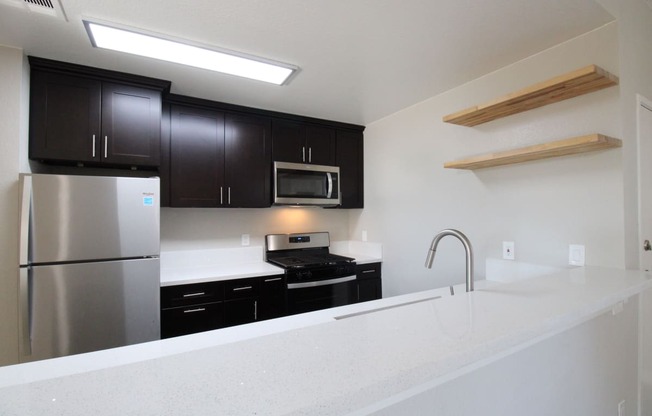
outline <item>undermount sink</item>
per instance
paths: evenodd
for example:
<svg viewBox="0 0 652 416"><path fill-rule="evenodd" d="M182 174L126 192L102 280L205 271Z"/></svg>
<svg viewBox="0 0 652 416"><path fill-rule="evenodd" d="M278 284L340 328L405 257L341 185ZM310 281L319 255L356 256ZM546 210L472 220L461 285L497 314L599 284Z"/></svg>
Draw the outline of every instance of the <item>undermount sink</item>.
<svg viewBox="0 0 652 416"><path fill-rule="evenodd" d="M401 303L394 305L386 306L358 312L349 314L342 315L334 317L334 319L339 320L367 314L373 313L398 307L400 307L413 304L427 301L434 300L441 298L443 296L433 296L435 297L430 297L418 300Z"/></svg>

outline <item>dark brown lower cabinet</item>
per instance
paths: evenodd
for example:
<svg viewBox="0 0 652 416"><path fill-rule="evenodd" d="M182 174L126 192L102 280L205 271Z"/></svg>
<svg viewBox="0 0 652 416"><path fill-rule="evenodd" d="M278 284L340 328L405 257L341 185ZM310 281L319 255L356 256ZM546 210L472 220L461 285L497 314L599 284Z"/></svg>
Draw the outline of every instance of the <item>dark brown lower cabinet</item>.
<svg viewBox="0 0 652 416"><path fill-rule="evenodd" d="M381 263L372 263L368 264L356 265L356 272L358 287L358 301L361 302L379 299L383 298L382 297Z"/></svg>
<svg viewBox="0 0 652 416"><path fill-rule="evenodd" d="M223 302L213 302L215 303L202 304L173 308L163 309L161 312L161 338L167 338L211 330L220 328L224 326L224 321Z"/></svg>
<svg viewBox="0 0 652 416"><path fill-rule="evenodd" d="M161 287L161 338L166 338L249 323L284 316L286 312L286 288L284 276L266 276L262 277Z"/></svg>

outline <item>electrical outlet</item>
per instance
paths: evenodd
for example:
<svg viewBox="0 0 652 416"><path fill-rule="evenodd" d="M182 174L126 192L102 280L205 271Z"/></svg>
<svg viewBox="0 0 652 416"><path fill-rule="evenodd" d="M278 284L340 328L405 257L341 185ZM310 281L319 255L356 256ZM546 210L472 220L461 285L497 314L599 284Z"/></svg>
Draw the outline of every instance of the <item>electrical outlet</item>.
<svg viewBox="0 0 652 416"><path fill-rule="evenodd" d="M618 416L625 416L625 400L622 400L622 401L618 403Z"/></svg>
<svg viewBox="0 0 652 416"><path fill-rule="evenodd" d="M363 242L367 242L368 240L368 235L367 230L362 230L361 234L361 238Z"/></svg>
<svg viewBox="0 0 652 416"><path fill-rule="evenodd" d="M585 266L585 245L575 245L571 244L569 247L569 265L580 266Z"/></svg>
<svg viewBox="0 0 652 416"><path fill-rule="evenodd" d="M514 260L515 258L515 245L513 241L504 241L503 244L503 259L508 260Z"/></svg>
<svg viewBox="0 0 652 416"><path fill-rule="evenodd" d="M244 246L249 246L250 244L250 235L248 234L242 234L241 239L241 245Z"/></svg>

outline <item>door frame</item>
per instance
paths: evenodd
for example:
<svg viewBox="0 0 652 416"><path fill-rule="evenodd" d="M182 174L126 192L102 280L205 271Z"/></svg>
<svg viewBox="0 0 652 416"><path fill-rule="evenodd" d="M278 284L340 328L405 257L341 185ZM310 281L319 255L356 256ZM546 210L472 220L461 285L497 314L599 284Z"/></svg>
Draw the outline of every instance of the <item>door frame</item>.
<svg viewBox="0 0 652 416"><path fill-rule="evenodd" d="M637 177L638 209L638 240L636 245L638 252L638 266L640 270L644 270L644 256L641 248L643 243L644 234L643 225L643 217L644 213L643 206L643 200L642 195L644 191L642 170L643 148L641 140L641 122L640 109L642 107L652 112L652 100L651 100L640 94L636 94L636 134L637 156Z"/></svg>

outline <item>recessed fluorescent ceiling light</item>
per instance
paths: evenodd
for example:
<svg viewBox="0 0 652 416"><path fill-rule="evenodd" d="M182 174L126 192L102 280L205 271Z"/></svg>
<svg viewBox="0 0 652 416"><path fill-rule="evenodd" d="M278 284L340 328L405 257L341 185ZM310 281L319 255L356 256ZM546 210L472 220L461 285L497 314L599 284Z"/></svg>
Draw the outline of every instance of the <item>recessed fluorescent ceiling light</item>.
<svg viewBox="0 0 652 416"><path fill-rule="evenodd" d="M88 33L93 46L191 66L271 83L282 86L299 67L227 51L212 50L141 33L131 30L121 29L88 21L84 21Z"/></svg>

